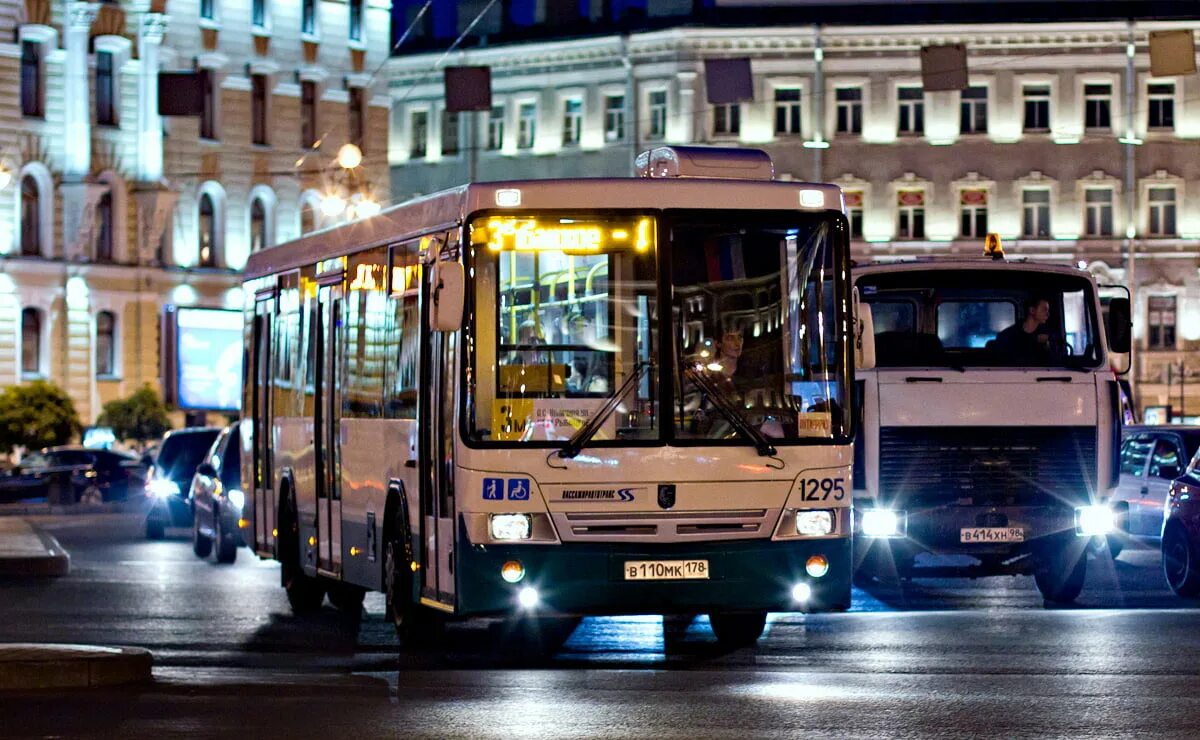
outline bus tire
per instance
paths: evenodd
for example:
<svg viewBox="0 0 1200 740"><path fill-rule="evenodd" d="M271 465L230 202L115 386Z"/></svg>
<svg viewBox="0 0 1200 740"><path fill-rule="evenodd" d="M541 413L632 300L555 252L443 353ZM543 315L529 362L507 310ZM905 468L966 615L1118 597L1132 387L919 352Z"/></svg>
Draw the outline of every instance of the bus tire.
<svg viewBox="0 0 1200 740"><path fill-rule="evenodd" d="M329 585L328 590L328 596L331 603L334 607L350 616L355 617L361 616L366 592L363 588L344 582L337 582Z"/></svg>
<svg viewBox="0 0 1200 740"><path fill-rule="evenodd" d="M238 549L236 539L225 531L221 515L219 510L214 509L214 517L216 556L217 562L223 564L231 564L236 561Z"/></svg>
<svg viewBox="0 0 1200 740"><path fill-rule="evenodd" d="M713 632L719 644L730 647L739 647L753 645L761 636L765 628L766 612L752 612L724 613L719 612L710 614L710 624Z"/></svg>
<svg viewBox="0 0 1200 740"><path fill-rule="evenodd" d="M192 548L195 555L199 558L203 559L208 557L212 551L213 543L212 539L207 536L202 534L199 529L199 517L193 515L192 536Z"/></svg>
<svg viewBox="0 0 1200 740"><path fill-rule="evenodd" d="M1161 543L1163 571L1166 581L1174 593L1181 597L1190 598L1200 594L1200 563L1197 558L1197 549L1190 543L1186 530L1179 524L1172 522L1165 529Z"/></svg>
<svg viewBox="0 0 1200 740"><path fill-rule="evenodd" d="M1034 573L1035 582L1046 604L1069 604L1075 601L1081 592L1086 578L1086 553L1068 546L1064 546L1046 554Z"/></svg>
<svg viewBox="0 0 1200 740"><path fill-rule="evenodd" d="M300 548L297 510L290 489L286 489L282 499L279 534L280 538L281 581L294 615L298 616L310 614L319 610L326 594L324 584L318 579L304 574L300 559Z"/></svg>
<svg viewBox="0 0 1200 740"><path fill-rule="evenodd" d="M385 545L384 570L386 613L392 621L402 647L409 649L420 646L432 646L440 637L441 625L439 616L430 610L422 608L412 600L413 586L413 572L411 564L404 555L405 549L394 528Z"/></svg>

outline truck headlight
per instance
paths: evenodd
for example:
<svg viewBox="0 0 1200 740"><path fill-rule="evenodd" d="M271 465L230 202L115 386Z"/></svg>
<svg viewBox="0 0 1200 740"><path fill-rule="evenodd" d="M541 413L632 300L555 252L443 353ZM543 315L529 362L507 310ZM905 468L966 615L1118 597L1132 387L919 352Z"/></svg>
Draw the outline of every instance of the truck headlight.
<svg viewBox="0 0 1200 740"><path fill-rule="evenodd" d="M493 540L506 541L526 540L531 538L531 517L527 514L491 514L490 519L490 533Z"/></svg>
<svg viewBox="0 0 1200 740"><path fill-rule="evenodd" d="M860 524L860 532L867 537L898 537L903 536L906 529L906 520L904 511L895 511L887 509L866 509L862 513Z"/></svg>
<svg viewBox="0 0 1200 740"><path fill-rule="evenodd" d="M834 519L833 512L828 510L800 510L795 513L795 529L797 535L810 536L825 536L833 532L834 526Z"/></svg>
<svg viewBox="0 0 1200 740"><path fill-rule="evenodd" d="M1080 536L1099 536L1111 533L1115 527L1115 515L1111 508L1105 505L1091 505L1075 508L1076 534Z"/></svg>

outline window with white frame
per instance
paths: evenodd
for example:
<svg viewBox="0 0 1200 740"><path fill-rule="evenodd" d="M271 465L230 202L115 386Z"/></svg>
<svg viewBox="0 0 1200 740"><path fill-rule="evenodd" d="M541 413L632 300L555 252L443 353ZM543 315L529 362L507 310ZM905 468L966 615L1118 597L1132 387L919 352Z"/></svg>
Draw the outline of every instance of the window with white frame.
<svg viewBox="0 0 1200 740"><path fill-rule="evenodd" d="M1085 84L1084 88L1085 108L1085 130L1096 131L1102 131L1111 130L1112 84Z"/></svg>
<svg viewBox="0 0 1200 740"><path fill-rule="evenodd" d="M923 190L900 190L897 194L898 219L897 224L897 239L925 239L925 216L924 212L925 194Z"/></svg>
<svg viewBox="0 0 1200 740"><path fill-rule="evenodd" d="M251 202L249 223L250 239L250 249L252 253L257 252L268 246L268 229L267 208L261 197L255 197Z"/></svg>
<svg viewBox="0 0 1200 740"><path fill-rule="evenodd" d="M1174 350L1176 343L1176 296L1148 296L1147 335L1149 349L1157 349Z"/></svg>
<svg viewBox="0 0 1200 740"><path fill-rule="evenodd" d="M519 149L528 149L533 148L536 139L537 117L537 106L535 102L526 102L520 104L518 108L518 140L517 145Z"/></svg>
<svg viewBox="0 0 1200 740"><path fill-rule="evenodd" d="M564 147L577 146L581 140L583 113L583 101L578 98L568 98L563 101L563 120L562 143Z"/></svg>
<svg viewBox="0 0 1200 740"><path fill-rule="evenodd" d="M965 134L981 134L987 131L988 120L987 87L983 86L973 86L961 91L960 114L960 133Z"/></svg>
<svg viewBox="0 0 1200 740"><path fill-rule="evenodd" d="M251 7L251 18L253 27L257 30L265 30L267 25L266 8L267 0L252 0Z"/></svg>
<svg viewBox="0 0 1200 740"><path fill-rule="evenodd" d="M198 209L199 267L217 268L218 262L217 254L219 239L216 206L212 197L209 193L203 193L200 198Z"/></svg>
<svg viewBox="0 0 1200 740"><path fill-rule="evenodd" d="M655 90L650 92L648 97L649 109L649 130L646 137L653 140L659 140L665 137L667 120L667 90Z"/></svg>
<svg viewBox="0 0 1200 740"><path fill-rule="evenodd" d="M212 69L201 69L200 74L201 96L201 109L199 126L201 138L213 140L218 139L217 122L218 91L216 78L217 72Z"/></svg>
<svg viewBox="0 0 1200 740"><path fill-rule="evenodd" d="M216 21L216 0L200 0L200 6L199 10L200 18L205 20L212 21Z"/></svg>
<svg viewBox="0 0 1200 740"><path fill-rule="evenodd" d="M960 193L960 236L967 238L982 238L987 234L988 222L988 192L983 189L962 189Z"/></svg>
<svg viewBox="0 0 1200 740"><path fill-rule="evenodd" d="M411 111L410 126L410 146L409 153L411 159L420 159L425 157L427 152L428 126L428 112L424 110Z"/></svg>
<svg viewBox="0 0 1200 740"><path fill-rule="evenodd" d="M727 104L714 104L713 109L713 135L718 136L735 136L740 134L740 103L729 103Z"/></svg>
<svg viewBox="0 0 1200 740"><path fill-rule="evenodd" d="M775 135L801 135L801 89L797 87L782 87L774 89L775 121Z"/></svg>
<svg viewBox="0 0 1200 740"><path fill-rule="evenodd" d="M836 134L862 134L862 122L863 92L860 87L840 87L835 89L836 105Z"/></svg>
<svg viewBox="0 0 1200 740"><path fill-rule="evenodd" d="M314 147L317 139L318 114L317 105L317 82L310 80L305 80L300 82L301 94L300 100L301 138L301 148L310 149Z"/></svg>
<svg viewBox="0 0 1200 740"><path fill-rule="evenodd" d="M95 237L94 250L94 261L108 263L114 261L114 219L113 196L111 188L101 195L96 205L94 220Z"/></svg>
<svg viewBox="0 0 1200 740"><path fill-rule="evenodd" d="M20 219L19 223L20 239L20 255L25 256L43 256L43 237L48 236L43 233L42 207L41 200L43 196L42 189L36 177L32 174L26 174L21 178L20 187Z"/></svg>
<svg viewBox="0 0 1200 740"><path fill-rule="evenodd" d="M1148 85L1148 128L1153 129L1173 129L1175 124L1174 117L1174 111L1175 83L1152 83Z"/></svg>
<svg viewBox="0 0 1200 740"><path fill-rule="evenodd" d="M486 149L490 151L498 151L503 148L504 134L505 106L493 106L490 110L488 120Z"/></svg>
<svg viewBox="0 0 1200 740"><path fill-rule="evenodd" d="M621 94L611 94L604 97L604 130L605 140L611 142L625 140L625 96Z"/></svg>
<svg viewBox="0 0 1200 740"><path fill-rule="evenodd" d="M314 36L317 31L317 21L316 17L318 0L301 0L301 33L307 36Z"/></svg>
<svg viewBox="0 0 1200 740"><path fill-rule="evenodd" d="M1085 235L1090 236L1111 236L1113 232L1113 190L1109 188L1090 188L1085 191Z"/></svg>
<svg viewBox="0 0 1200 740"><path fill-rule="evenodd" d="M855 239L861 239L863 235L864 201L864 193L861 191L848 191L844 191L844 197L850 232L850 238Z"/></svg>
<svg viewBox="0 0 1200 740"><path fill-rule="evenodd" d="M96 91L95 110L97 124L102 125L114 126L118 124L118 115L116 73L116 55L110 51L96 51L95 87Z"/></svg>
<svg viewBox="0 0 1200 740"><path fill-rule="evenodd" d="M111 377L116 375L116 318L114 313L110 311L100 311L96 317L95 364L96 375L100 377Z"/></svg>
<svg viewBox="0 0 1200 740"><path fill-rule="evenodd" d="M1027 188L1022 191L1023 220L1022 231L1022 237L1036 239L1050 238L1050 210L1051 194L1050 190L1043 188Z"/></svg>
<svg viewBox="0 0 1200 740"><path fill-rule="evenodd" d="M1051 91L1049 85L1025 85L1023 89L1024 117L1023 129L1027 132L1044 132L1049 131L1050 123L1050 103Z"/></svg>
<svg viewBox="0 0 1200 740"><path fill-rule="evenodd" d="M25 40L21 44L21 72L20 85L22 116L40 118L45 116L45 85L43 59L44 51L42 42Z"/></svg>
<svg viewBox="0 0 1200 740"><path fill-rule="evenodd" d="M922 87L900 87L897 92L899 109L898 124L898 133L905 135L918 135L924 132L924 104L923 100L924 92Z"/></svg>
<svg viewBox="0 0 1200 740"><path fill-rule="evenodd" d="M1177 236L1176 223L1176 188L1172 186L1163 186L1148 188L1148 206L1149 210L1148 229L1150 236Z"/></svg>
<svg viewBox="0 0 1200 740"><path fill-rule="evenodd" d="M41 352L42 314L38 309L27 307L21 311L21 368L22 376L26 378L39 376L41 372Z"/></svg>
<svg viewBox="0 0 1200 740"><path fill-rule="evenodd" d="M458 155L460 148L460 114L443 108L442 115L441 140L441 153L445 156Z"/></svg>
<svg viewBox="0 0 1200 740"><path fill-rule="evenodd" d="M355 42L363 42L363 22L364 0L348 0L348 7L349 14L348 21L349 25L348 32L349 40Z"/></svg>

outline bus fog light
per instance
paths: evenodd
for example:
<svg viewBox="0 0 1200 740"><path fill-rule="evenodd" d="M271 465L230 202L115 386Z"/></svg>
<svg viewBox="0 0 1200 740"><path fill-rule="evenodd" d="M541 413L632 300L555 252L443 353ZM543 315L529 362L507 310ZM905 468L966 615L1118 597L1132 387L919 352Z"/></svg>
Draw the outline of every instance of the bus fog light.
<svg viewBox="0 0 1200 740"><path fill-rule="evenodd" d="M1108 507L1100 504L1075 508L1076 528L1077 536L1096 536L1108 534L1114 530L1115 522L1114 512Z"/></svg>
<svg viewBox="0 0 1200 740"><path fill-rule="evenodd" d="M490 520L490 528L492 539L506 541L512 541L529 539L531 535L531 517L527 514L492 514Z"/></svg>
<svg viewBox="0 0 1200 740"><path fill-rule="evenodd" d="M860 526L862 534L869 537L895 537L902 536L902 527L904 522L903 513L885 509L870 509L863 512Z"/></svg>
<svg viewBox="0 0 1200 740"><path fill-rule="evenodd" d="M806 571L812 578L820 578L827 574L829 570L829 562L827 558L821 554L817 554L809 557L806 563Z"/></svg>
<svg viewBox="0 0 1200 740"><path fill-rule="evenodd" d="M519 583L525 576L525 569L520 561L506 561L501 568L501 576L503 580L509 583Z"/></svg>
<svg viewBox="0 0 1200 740"><path fill-rule="evenodd" d="M833 512L828 510L815 510L813 511L797 511L795 517L795 526L797 535L818 536L828 535L833 531L834 525Z"/></svg>
<svg viewBox="0 0 1200 740"><path fill-rule="evenodd" d="M524 587L518 594L518 602L522 608L528 609L532 609L536 607L540 600L538 592L533 587Z"/></svg>
<svg viewBox="0 0 1200 740"><path fill-rule="evenodd" d="M802 582L794 585L791 591L792 600L798 603L804 603L808 602L812 595L812 588L810 584Z"/></svg>

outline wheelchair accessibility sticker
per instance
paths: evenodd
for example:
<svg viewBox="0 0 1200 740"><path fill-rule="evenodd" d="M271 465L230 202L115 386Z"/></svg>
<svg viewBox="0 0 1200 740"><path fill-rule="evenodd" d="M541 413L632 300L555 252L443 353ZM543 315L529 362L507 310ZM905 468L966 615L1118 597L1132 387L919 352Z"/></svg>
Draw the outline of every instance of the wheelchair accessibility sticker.
<svg viewBox="0 0 1200 740"><path fill-rule="evenodd" d="M482 495L483 500L497 501L505 499L506 495L508 500L519 501L526 501L530 500L531 485L529 479L523 478L504 479L500 478L483 478Z"/></svg>
<svg viewBox="0 0 1200 740"><path fill-rule="evenodd" d="M507 494L507 498L511 500L528 501L530 496L530 489L529 480L522 478L508 479Z"/></svg>

